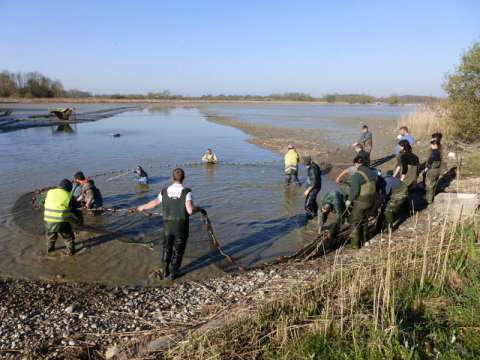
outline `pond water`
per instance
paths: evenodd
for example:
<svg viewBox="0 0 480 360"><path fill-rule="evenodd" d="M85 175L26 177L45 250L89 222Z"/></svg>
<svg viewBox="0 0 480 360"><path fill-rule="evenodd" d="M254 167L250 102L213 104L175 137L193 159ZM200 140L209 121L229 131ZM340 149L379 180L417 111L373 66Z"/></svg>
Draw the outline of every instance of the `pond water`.
<svg viewBox="0 0 480 360"><path fill-rule="evenodd" d="M128 209L153 199L168 182L172 169L179 164L187 173L185 184L193 189L194 201L208 210L217 234L226 252L234 256L239 263L247 266L294 252L311 239L315 232L314 225L304 226L302 187L285 188L283 181L283 165L280 156L246 142L247 136L239 130L206 121L201 112L194 108L159 107L127 112L96 122L79 124L74 126L35 128L0 134L0 166L3 177L0 187L0 275L4 276L94 282L109 284L153 285L162 283L152 273L161 266L162 242L162 218L158 215L148 219L139 214L109 213L99 216L86 216L87 228L77 229L80 253L73 257L62 256L62 250L47 256L42 224L42 212L34 210L31 203L32 191L47 186L54 186L63 178L71 178L76 170L83 170L87 176L92 176L104 196L104 206ZM192 217L191 233L183 265L183 278L202 278L213 276L231 268L212 247L202 227L199 215ZM132 172L110 172L134 168L138 164L142 164L153 180L147 187L136 185ZM215 166L202 165L199 160L207 147L213 148L221 162ZM335 185L325 179L322 192L332 189ZM58 239L57 248L63 247L63 241ZM301 178L305 179L305 169L301 168ZM112 137L113 133L120 133L121 137Z"/></svg>

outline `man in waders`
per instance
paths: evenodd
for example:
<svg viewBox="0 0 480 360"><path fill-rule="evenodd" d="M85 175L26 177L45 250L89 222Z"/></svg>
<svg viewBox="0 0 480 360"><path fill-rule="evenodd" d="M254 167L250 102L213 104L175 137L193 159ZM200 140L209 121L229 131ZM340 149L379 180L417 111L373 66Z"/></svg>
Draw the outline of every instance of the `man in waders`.
<svg viewBox="0 0 480 360"><path fill-rule="evenodd" d="M45 199L44 208L44 222L47 241L47 253L51 252L55 250L55 244L59 233L65 241L66 249L66 253L69 255L74 255L75 249L75 236L70 223L73 214L77 217L79 225L83 224L83 218L82 213L75 208L75 202L72 198L71 192L72 190L72 184L68 179L63 179L60 183L58 188L55 188L48 191Z"/></svg>
<svg viewBox="0 0 480 360"><path fill-rule="evenodd" d="M343 195L340 191L336 190L336 191L327 192L322 198L320 205L320 210L318 216L318 233L321 234L324 229L324 226L327 220L330 213L334 210L336 217L333 229L335 233L341 224L345 210L345 204Z"/></svg>
<svg viewBox="0 0 480 360"><path fill-rule="evenodd" d="M163 212L164 228L163 258L164 266L164 277L174 280L178 275L189 234L189 216L199 211L206 216L205 210L194 205L192 198L192 193L190 189L183 186L185 175L184 170L180 168L176 168L172 174L172 179L173 183L170 186L163 188L157 198L145 204L138 207L137 210L141 212L145 210L153 209L161 204Z"/></svg>
<svg viewBox="0 0 480 360"><path fill-rule="evenodd" d="M401 140L398 144L400 150L400 154L399 163L395 171L394 176L399 176L401 181L405 183L409 189L415 186L417 182L419 162L419 157L412 153L412 148L408 140Z"/></svg>
<svg viewBox="0 0 480 360"><path fill-rule="evenodd" d="M321 171L318 165L314 162L312 160L310 156L304 156L304 162L307 168L307 180L308 188L304 191L305 201L305 208L306 212L307 220L310 220L317 216L318 210L318 206L316 198L321 188Z"/></svg>
<svg viewBox="0 0 480 360"><path fill-rule="evenodd" d="M426 163L425 171L425 179L424 181L426 189L426 199L429 204L433 203L434 198L436 194L436 190L438 182L440 175L441 162L442 160L440 146L440 141L436 138L432 138L430 144L431 148L431 152L429 157Z"/></svg>
<svg viewBox="0 0 480 360"><path fill-rule="evenodd" d="M369 130L367 125L363 125L362 128L362 133L359 139L356 143L352 144L352 148L359 144L362 145L364 151L370 154L372 150L373 144L373 136L371 132Z"/></svg>
<svg viewBox="0 0 480 360"><path fill-rule="evenodd" d="M392 227L402 209L405 205L407 201L408 197L408 186L398 178L393 176L393 171L389 171L385 177L379 177L380 191L384 194L385 198L385 202L384 217L386 227Z"/></svg>
<svg viewBox="0 0 480 360"><path fill-rule="evenodd" d="M288 185L292 182L292 178L299 186L300 184L298 177L298 167L300 160L299 154L297 152L294 145L290 144L288 146L288 150L284 157L285 184Z"/></svg>
<svg viewBox="0 0 480 360"><path fill-rule="evenodd" d="M353 205L349 221L353 228L351 235L351 247L357 248L361 247L368 238L368 217L369 211L374 204L376 189L376 181L378 173L366 166L364 157L357 155L354 160L354 164L357 170L353 176L349 196L345 204L347 208Z"/></svg>

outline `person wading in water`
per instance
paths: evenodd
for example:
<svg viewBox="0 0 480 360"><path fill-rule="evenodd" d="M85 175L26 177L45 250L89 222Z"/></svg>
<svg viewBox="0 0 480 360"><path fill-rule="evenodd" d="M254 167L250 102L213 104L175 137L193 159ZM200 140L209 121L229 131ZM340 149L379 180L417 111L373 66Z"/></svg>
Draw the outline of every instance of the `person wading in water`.
<svg viewBox="0 0 480 360"><path fill-rule="evenodd" d="M199 207L195 206L193 202L191 189L183 187L183 182L185 178L185 174L184 170L180 168L173 169L172 178L173 183L170 186L163 188L157 198L137 208L140 212L151 209L161 205L163 210L164 228L163 258L164 266L164 277L173 280L178 277L178 272L181 265L189 234L189 217L196 212L200 212L206 216L206 211Z"/></svg>

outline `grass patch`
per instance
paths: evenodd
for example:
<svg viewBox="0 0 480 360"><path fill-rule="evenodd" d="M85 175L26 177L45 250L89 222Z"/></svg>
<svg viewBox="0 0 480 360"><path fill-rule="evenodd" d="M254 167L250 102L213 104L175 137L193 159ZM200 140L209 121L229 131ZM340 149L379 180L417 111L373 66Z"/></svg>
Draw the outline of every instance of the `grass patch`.
<svg viewBox="0 0 480 360"><path fill-rule="evenodd" d="M478 223L457 222L435 227L411 240L396 244L389 236L386 245L374 254L351 261L338 255L332 268L307 287L293 289L283 299L275 299L255 311L249 316L216 330L191 334L177 346L164 355L168 358L177 359L191 358L206 359L403 359L447 358L451 359L480 358L480 301L480 257L478 247Z"/></svg>

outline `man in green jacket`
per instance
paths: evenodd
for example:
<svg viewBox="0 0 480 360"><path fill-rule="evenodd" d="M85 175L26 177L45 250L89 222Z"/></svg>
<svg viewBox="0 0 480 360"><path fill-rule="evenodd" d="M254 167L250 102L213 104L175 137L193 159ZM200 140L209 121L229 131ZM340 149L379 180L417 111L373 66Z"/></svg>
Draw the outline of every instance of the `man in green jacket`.
<svg viewBox="0 0 480 360"><path fill-rule="evenodd" d="M324 229L324 226L327 220L329 215L333 210L336 216L336 220L334 224L334 229L341 225L343 217L345 211L344 196L340 191L336 190L335 191L327 192L322 198L320 205L320 210L318 216L318 233L321 234Z"/></svg>
<svg viewBox="0 0 480 360"><path fill-rule="evenodd" d="M376 180L379 173L366 166L364 157L357 155L354 160L354 166L358 169L352 177L352 181L348 199L345 203L347 208L352 206L350 218L350 222L353 228L351 235L351 246L357 248L361 247L368 238L368 213L374 203L376 190Z"/></svg>

